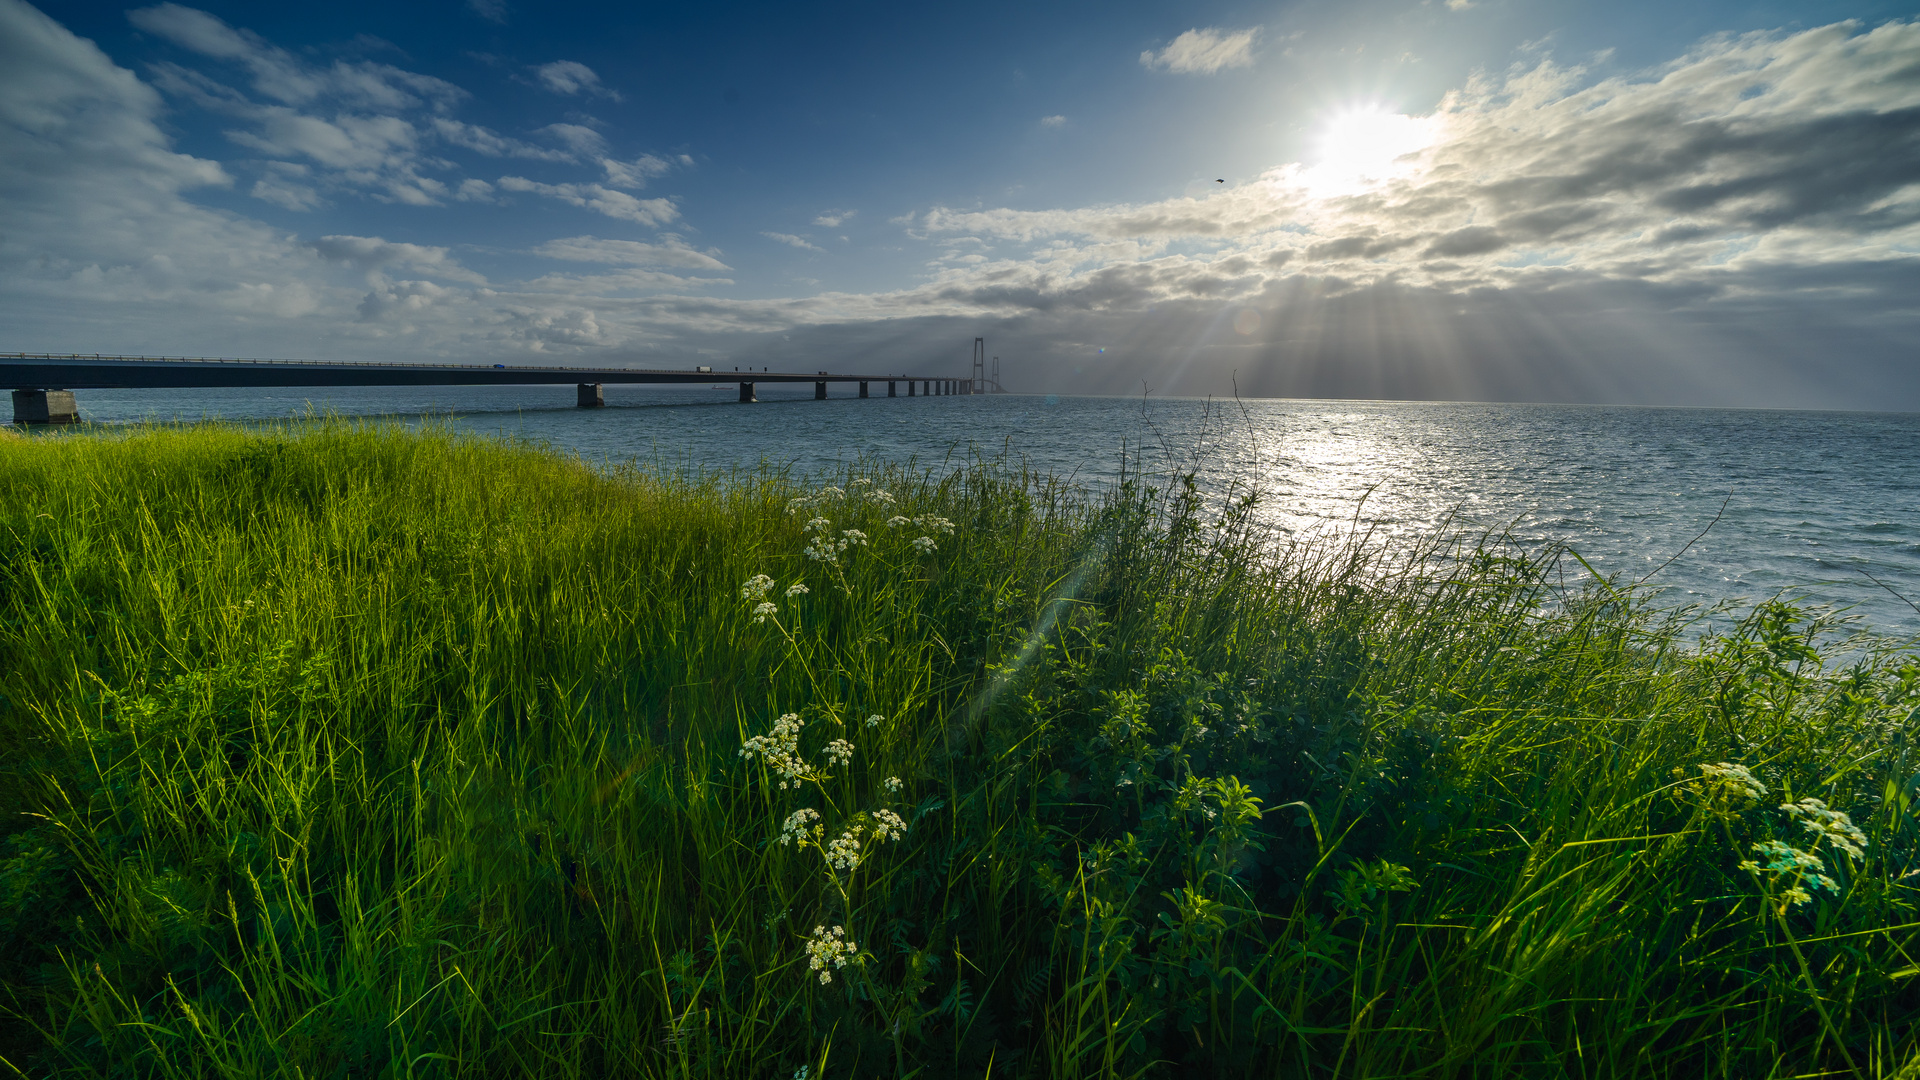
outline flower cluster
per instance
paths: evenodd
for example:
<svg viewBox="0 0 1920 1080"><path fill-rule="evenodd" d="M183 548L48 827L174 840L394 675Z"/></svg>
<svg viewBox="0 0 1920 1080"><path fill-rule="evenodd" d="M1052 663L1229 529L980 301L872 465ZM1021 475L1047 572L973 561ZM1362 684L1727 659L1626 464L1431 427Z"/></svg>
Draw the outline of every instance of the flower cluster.
<svg viewBox="0 0 1920 1080"><path fill-rule="evenodd" d="M810 970L818 973L819 982L824 985L832 982L831 970L843 969L849 961L857 961L857 944L846 939L843 927L836 925L830 930L823 926L816 926L811 939L806 946Z"/></svg>
<svg viewBox="0 0 1920 1080"><path fill-rule="evenodd" d="M1823 801L1816 798L1804 798L1797 803L1783 804L1780 809L1794 819L1818 842L1824 840L1853 859L1861 859L1868 841L1864 833L1853 824L1846 813L1830 809Z"/></svg>
<svg viewBox="0 0 1920 1080"><path fill-rule="evenodd" d="M776 583L769 577L761 573L748 580L741 589L741 596L753 605L752 614L756 623L761 623L778 612L777 606L766 598Z"/></svg>
<svg viewBox="0 0 1920 1080"><path fill-rule="evenodd" d="M830 565L837 565L840 555L852 547L868 545L868 537L858 529L843 530L837 539L832 536L831 522L823 518L817 518L807 524L807 531L813 531L817 525L819 534L812 539L803 552L809 559L824 562Z"/></svg>
<svg viewBox="0 0 1920 1080"><path fill-rule="evenodd" d="M873 486L873 482L866 478L857 478L850 481L845 489L835 486L826 486L810 495L796 497L789 500L786 511L790 515L824 506L843 499L865 499L884 506L890 506L896 501L889 492Z"/></svg>
<svg viewBox="0 0 1920 1080"><path fill-rule="evenodd" d="M836 871L850 871L858 867L860 859L860 828L856 826L845 831L823 849L823 854L829 865Z"/></svg>
<svg viewBox="0 0 1920 1080"><path fill-rule="evenodd" d="M902 781L897 777L887 777L883 784L890 793L898 792L902 786Z"/></svg>
<svg viewBox="0 0 1920 1080"><path fill-rule="evenodd" d="M828 744L825 751L828 767L840 766L850 763L854 752L854 746L846 739L836 739Z"/></svg>
<svg viewBox="0 0 1920 1080"><path fill-rule="evenodd" d="M844 497L845 493L841 488L829 486L809 496L798 496L789 500L786 511L790 515L820 506Z"/></svg>
<svg viewBox="0 0 1920 1080"><path fill-rule="evenodd" d="M1672 772L1682 791L1693 796L1710 809L1724 816L1729 812L1747 809L1766 796L1769 788L1742 765L1723 762L1715 764L1699 763L1700 776L1689 780L1686 769L1676 767Z"/></svg>
<svg viewBox="0 0 1920 1080"><path fill-rule="evenodd" d="M923 554L932 552L938 548L935 542L931 537L923 536L915 539L912 544L915 550Z"/></svg>
<svg viewBox="0 0 1920 1080"><path fill-rule="evenodd" d="M879 714L869 715L865 722L865 726L869 728L878 727L885 717Z"/></svg>
<svg viewBox="0 0 1920 1080"><path fill-rule="evenodd" d="M884 809L874 812L872 829L875 842L895 841L903 837L906 830L906 823L893 811ZM890 778L889 783L890 790L897 790L900 782L895 778Z"/></svg>
<svg viewBox="0 0 1920 1080"><path fill-rule="evenodd" d="M798 744L803 721L795 714L788 713L776 719L773 729L768 735L753 737L742 744L740 756L749 760L757 756L782 777L778 787L786 791L790 783L796 788L801 781L815 778L816 770L800 756Z"/></svg>
<svg viewBox="0 0 1920 1080"><path fill-rule="evenodd" d="M796 581L785 590L785 597L790 598L808 594L810 591L806 585Z"/></svg>
<svg viewBox="0 0 1920 1080"><path fill-rule="evenodd" d="M895 500L889 492L874 486L872 480L865 478L857 478L850 481L848 485L849 490L848 494L857 497L862 497L884 505L892 505Z"/></svg>
<svg viewBox="0 0 1920 1080"><path fill-rule="evenodd" d="M1777 840L1769 840L1754 844L1752 851L1766 861L1744 860L1738 868L1756 873L1763 871L1790 877L1791 884L1782 897L1784 902L1799 905L1810 903L1811 895L1801 886L1807 882L1836 894L1840 891L1837 883L1824 874L1825 864L1819 857Z"/></svg>
<svg viewBox="0 0 1920 1080"><path fill-rule="evenodd" d="M788 817L782 828L782 832L779 842L782 846L805 843L811 835L816 840L822 828L816 824L820 817L817 811L803 807Z"/></svg>
<svg viewBox="0 0 1920 1080"><path fill-rule="evenodd" d="M915 516L909 520L913 524L944 535L951 534L955 528L954 524L949 520L943 517L935 515Z"/></svg>

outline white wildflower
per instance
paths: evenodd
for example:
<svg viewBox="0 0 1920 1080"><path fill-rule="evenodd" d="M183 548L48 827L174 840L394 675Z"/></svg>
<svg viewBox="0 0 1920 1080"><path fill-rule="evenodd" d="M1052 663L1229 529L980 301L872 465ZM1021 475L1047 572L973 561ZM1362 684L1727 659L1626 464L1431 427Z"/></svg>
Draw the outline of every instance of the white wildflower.
<svg viewBox="0 0 1920 1080"><path fill-rule="evenodd" d="M803 532L811 532L815 531L830 532L832 523L828 518L816 516L808 521L803 528Z"/></svg>
<svg viewBox="0 0 1920 1080"><path fill-rule="evenodd" d="M1764 868L1776 872L1789 872L1796 873L1813 872L1817 873L1825 870L1825 864L1819 857L1777 840L1768 840L1754 844L1752 850L1766 860Z"/></svg>
<svg viewBox="0 0 1920 1080"><path fill-rule="evenodd" d="M896 515L890 518L886 521L886 526L895 528L911 524L913 523L911 519L903 516Z"/></svg>
<svg viewBox="0 0 1920 1080"><path fill-rule="evenodd" d="M815 774L813 766L800 757L798 743L804 722L795 714L788 713L776 719L773 729L768 735L751 738L742 744L740 756L750 760L758 756L782 778L781 789L786 790L790 780L797 786L799 781L813 778Z"/></svg>
<svg viewBox="0 0 1920 1080"><path fill-rule="evenodd" d="M850 763L854 752L854 746L846 739L836 739L829 743L825 750L827 766L834 767Z"/></svg>
<svg viewBox="0 0 1920 1080"><path fill-rule="evenodd" d="M844 545L837 547L830 541L823 538L808 545L803 552L809 559L824 562L830 565L837 564L839 551L844 549Z"/></svg>
<svg viewBox="0 0 1920 1080"><path fill-rule="evenodd" d="M876 843L900 839L906 830L906 824L894 811L882 809L873 813L873 838ZM888 782L897 789L899 782L896 778Z"/></svg>
<svg viewBox="0 0 1920 1080"><path fill-rule="evenodd" d="M1794 885L1784 895L1784 899L1793 904L1802 905L1810 902L1812 898L1804 889Z"/></svg>
<svg viewBox="0 0 1920 1080"><path fill-rule="evenodd" d="M842 544L864 545L868 543L868 539L865 533L856 529L849 529L842 532Z"/></svg>
<svg viewBox="0 0 1920 1080"><path fill-rule="evenodd" d="M763 623L769 617L777 614L778 610L777 606L769 601L762 601L754 607L752 614L756 623Z"/></svg>
<svg viewBox="0 0 1920 1080"><path fill-rule="evenodd" d="M871 485L872 481L867 478L857 478L850 481L848 485L849 489L854 489L866 487Z"/></svg>
<svg viewBox="0 0 1920 1080"><path fill-rule="evenodd" d="M758 601L764 599L774 586L774 580L761 573L748 580L741 589L741 596L748 601Z"/></svg>
<svg viewBox="0 0 1920 1080"><path fill-rule="evenodd" d="M879 726L885 718L877 713L866 718L865 727L872 728Z"/></svg>
<svg viewBox="0 0 1920 1080"><path fill-rule="evenodd" d="M923 536L916 539L912 542L912 546L918 551L922 553L929 553L936 550L937 546L934 540L929 537Z"/></svg>
<svg viewBox="0 0 1920 1080"><path fill-rule="evenodd" d="M818 812L811 809L801 808L788 817L783 825L779 843L783 846L806 842L810 835L817 837L821 828L815 824L820 818Z"/></svg>
<svg viewBox="0 0 1920 1080"><path fill-rule="evenodd" d="M858 950L857 945L846 938L843 927L836 925L829 930L823 926L816 926L811 939L806 946L810 970L818 973L820 984L832 983L831 969L843 969L849 961L855 960Z"/></svg>
<svg viewBox="0 0 1920 1080"><path fill-rule="evenodd" d="M874 488L867 496L874 501L887 505L894 504L894 497L888 492L882 489Z"/></svg>
<svg viewBox="0 0 1920 1080"><path fill-rule="evenodd" d="M808 594L810 591L806 585L797 581L785 590L785 597L792 598L796 596Z"/></svg>
<svg viewBox="0 0 1920 1080"><path fill-rule="evenodd" d="M792 1080L808 1080L810 1070L810 1066L802 1065L793 1074Z"/></svg>
<svg viewBox="0 0 1920 1080"><path fill-rule="evenodd" d="M1802 827L1818 841L1823 839L1853 859L1861 859L1868 840L1864 833L1853 824L1846 813L1828 808L1824 802L1816 798L1804 798L1797 803L1781 805L1780 809L1798 821Z"/></svg>
<svg viewBox="0 0 1920 1080"><path fill-rule="evenodd" d="M943 534L951 534L955 528L954 524L949 520L943 517L935 515L926 515L913 518L912 523Z"/></svg>
<svg viewBox="0 0 1920 1080"><path fill-rule="evenodd" d="M1768 791L1767 786L1751 774L1746 766L1725 762L1714 764L1699 764L1702 775L1701 786L1706 789L1731 796L1737 801L1756 801L1764 797Z"/></svg>
<svg viewBox="0 0 1920 1080"><path fill-rule="evenodd" d="M860 857L859 830L856 828L847 830L839 837L829 843L824 852L827 862L835 871L850 871L857 867Z"/></svg>
<svg viewBox="0 0 1920 1080"><path fill-rule="evenodd" d="M884 781L884 785L889 792L898 792L902 786L902 781L897 777L889 777Z"/></svg>

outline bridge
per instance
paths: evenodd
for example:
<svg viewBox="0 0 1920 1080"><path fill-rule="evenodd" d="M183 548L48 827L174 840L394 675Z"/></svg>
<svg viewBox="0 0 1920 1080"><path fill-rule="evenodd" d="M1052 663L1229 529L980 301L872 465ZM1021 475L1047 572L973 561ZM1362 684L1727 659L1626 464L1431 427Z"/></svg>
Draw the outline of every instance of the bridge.
<svg viewBox="0 0 1920 1080"><path fill-rule="evenodd" d="M604 406L604 384L689 384L738 383L740 403L756 401L755 387L763 383L814 383L814 399L826 399L829 383L858 383L858 397L868 398L870 383L886 382L888 397L898 396L898 384L906 384L906 396L1000 392L997 379L928 377L891 374L733 370L717 371L706 365L687 369L610 368L508 364L416 364L272 359L0 353L0 385L13 388L14 424L76 424L80 418L73 390L186 388L489 385L576 385L576 405L585 408Z"/></svg>

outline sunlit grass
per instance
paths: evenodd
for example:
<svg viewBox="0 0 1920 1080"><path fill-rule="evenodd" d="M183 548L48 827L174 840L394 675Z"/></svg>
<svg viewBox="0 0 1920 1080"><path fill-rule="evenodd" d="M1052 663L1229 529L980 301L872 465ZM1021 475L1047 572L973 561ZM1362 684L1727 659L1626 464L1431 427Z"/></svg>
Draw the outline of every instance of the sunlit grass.
<svg viewBox="0 0 1920 1080"><path fill-rule="evenodd" d="M824 489L768 473L693 479L594 469L530 446L327 422L265 432L210 426L0 443L0 1010L0 1057L28 1075L250 1076L817 1076L1454 1075L1698 1076L1899 1075L1920 1068L1913 739L1920 667L1885 648L1835 654L1820 622L1772 604L1706 642L1604 584L1561 592L1551 559L1497 544L1274 550L1244 501L1207 502L1175 479L1090 496L1014 469L983 465L945 476L854 470Z"/></svg>

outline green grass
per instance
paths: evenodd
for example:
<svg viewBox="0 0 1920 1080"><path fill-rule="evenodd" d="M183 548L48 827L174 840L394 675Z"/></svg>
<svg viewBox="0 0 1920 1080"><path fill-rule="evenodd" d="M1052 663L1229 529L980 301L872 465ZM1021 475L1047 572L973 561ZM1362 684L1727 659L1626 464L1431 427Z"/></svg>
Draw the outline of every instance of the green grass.
<svg viewBox="0 0 1920 1080"><path fill-rule="evenodd" d="M1274 550L1252 525L1250 501L1212 505L1177 479L1089 496L1013 468L983 465L940 476L856 469L805 508L818 489L770 472L699 480L594 469L532 447L324 421L268 432L212 426L0 441L0 1058L25 1076L793 1076L1406 1076L1747 1077L1920 1075L1920 825L1913 813L1920 665L1890 649L1844 645L1830 624L1778 603L1709 639L1605 582L1564 589L1558 561L1485 541ZM741 748L791 712L802 721L794 783ZM841 926L853 957L823 984L807 962L813 928ZM1865 833L1858 859L1837 819L1818 837L1780 806L1820 798ZM815 515L868 535L829 564L805 556ZM863 842L852 869L830 869L826 850L848 829ZM764 623L741 588L758 573L774 578ZM1744 765L1766 792L1702 768ZM885 810L906 825L902 838L876 838ZM853 744L851 763L828 763L832 739Z"/></svg>

